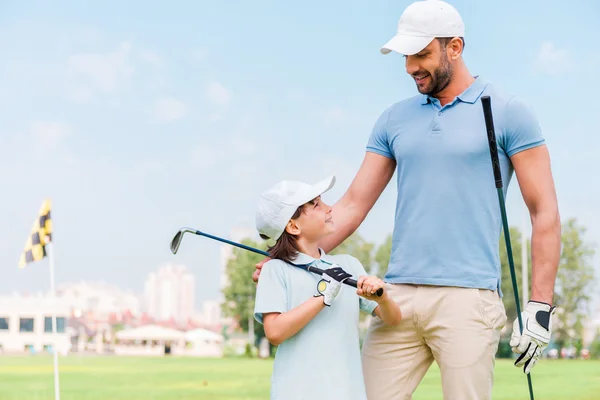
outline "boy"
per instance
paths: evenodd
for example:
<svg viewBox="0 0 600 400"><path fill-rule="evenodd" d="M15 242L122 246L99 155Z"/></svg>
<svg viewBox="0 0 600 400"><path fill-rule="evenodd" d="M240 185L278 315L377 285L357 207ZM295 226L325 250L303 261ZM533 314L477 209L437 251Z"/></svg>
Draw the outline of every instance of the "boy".
<svg viewBox="0 0 600 400"><path fill-rule="evenodd" d="M257 288L254 319L263 324L267 338L277 349L271 382L271 400L278 400L366 400L361 364L358 321L360 310L382 319L386 324L399 324L401 317L400 309L388 294L383 281L373 276L367 277L364 268L357 259L349 255L327 255L318 246L319 240L335 231L330 207L319 197L332 188L335 182L334 176L312 185L294 181L281 182L262 194L256 216L256 226L261 237L266 240L276 240L275 245L269 249L271 260L264 264ZM310 264L326 271L321 277L296 266ZM358 277L358 289L354 290L342 282L352 276ZM385 289L379 298L374 294L380 287Z"/></svg>

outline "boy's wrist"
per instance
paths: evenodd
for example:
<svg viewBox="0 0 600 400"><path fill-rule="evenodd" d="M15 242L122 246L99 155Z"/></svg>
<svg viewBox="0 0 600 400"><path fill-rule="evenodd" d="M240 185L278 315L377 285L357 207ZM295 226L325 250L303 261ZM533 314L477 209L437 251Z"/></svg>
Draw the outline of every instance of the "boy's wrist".
<svg viewBox="0 0 600 400"><path fill-rule="evenodd" d="M325 297L321 295L322 296L314 296L312 297L312 301L316 302L319 306L323 308L327 307L326 303L325 302Z"/></svg>
<svg viewBox="0 0 600 400"><path fill-rule="evenodd" d="M376 297L375 300L379 305L384 305L388 304L392 299L386 294L388 293L384 291L383 295L380 297Z"/></svg>

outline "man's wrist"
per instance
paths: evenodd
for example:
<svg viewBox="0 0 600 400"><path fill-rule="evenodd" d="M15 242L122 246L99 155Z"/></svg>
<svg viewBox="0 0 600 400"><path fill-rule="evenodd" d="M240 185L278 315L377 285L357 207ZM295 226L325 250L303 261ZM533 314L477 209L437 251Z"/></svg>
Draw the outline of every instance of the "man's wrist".
<svg viewBox="0 0 600 400"><path fill-rule="evenodd" d="M549 298L545 296L532 296L529 300L529 302L531 302L549 305L550 306L552 306L552 297Z"/></svg>

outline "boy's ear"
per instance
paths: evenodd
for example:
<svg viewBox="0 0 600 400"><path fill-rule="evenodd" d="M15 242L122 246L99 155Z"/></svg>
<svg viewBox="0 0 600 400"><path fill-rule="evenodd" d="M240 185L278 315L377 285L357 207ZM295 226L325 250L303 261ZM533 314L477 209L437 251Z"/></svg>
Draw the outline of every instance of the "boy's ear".
<svg viewBox="0 0 600 400"><path fill-rule="evenodd" d="M287 232L292 235L299 235L301 232L301 230L295 220L289 220L287 224L285 229L286 231Z"/></svg>

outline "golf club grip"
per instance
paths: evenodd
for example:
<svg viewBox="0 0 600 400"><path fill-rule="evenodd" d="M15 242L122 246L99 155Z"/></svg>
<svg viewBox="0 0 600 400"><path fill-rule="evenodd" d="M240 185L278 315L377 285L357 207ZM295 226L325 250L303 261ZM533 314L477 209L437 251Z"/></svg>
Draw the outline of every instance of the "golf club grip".
<svg viewBox="0 0 600 400"><path fill-rule="evenodd" d="M357 288L357 281L351 278L349 278L345 280L344 279L343 283L354 287ZM316 267L309 267L309 271L322 275L325 271ZM383 294L383 288L379 288L376 293L377 297L381 297Z"/></svg>
<svg viewBox="0 0 600 400"><path fill-rule="evenodd" d="M499 159L494 124L490 96L482 96L481 99L486 127L491 158L492 162L496 188L502 188L502 178Z"/></svg>

